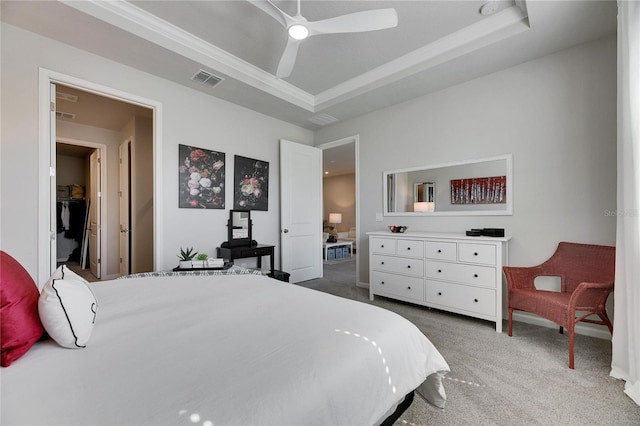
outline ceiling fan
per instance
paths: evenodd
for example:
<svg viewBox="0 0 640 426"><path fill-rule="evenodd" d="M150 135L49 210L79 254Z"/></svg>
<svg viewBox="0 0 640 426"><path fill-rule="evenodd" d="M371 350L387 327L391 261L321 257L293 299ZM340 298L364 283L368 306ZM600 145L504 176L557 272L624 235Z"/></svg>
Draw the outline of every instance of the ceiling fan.
<svg viewBox="0 0 640 426"><path fill-rule="evenodd" d="M247 0L252 4L269 15L281 24L288 32L288 41L276 72L277 78L284 78L290 75L294 66L299 46L305 38L316 35L371 31L392 28L397 26L398 20L396 11L392 8L370 10L348 14L318 21L308 21L300 13L301 0L297 4L297 14L293 16L288 15L268 0Z"/></svg>

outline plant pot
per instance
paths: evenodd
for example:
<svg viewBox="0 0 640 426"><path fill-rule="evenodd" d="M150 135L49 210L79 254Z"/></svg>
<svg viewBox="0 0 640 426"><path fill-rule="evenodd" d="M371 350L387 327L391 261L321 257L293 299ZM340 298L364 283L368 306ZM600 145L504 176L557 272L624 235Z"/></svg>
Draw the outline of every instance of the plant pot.
<svg viewBox="0 0 640 426"><path fill-rule="evenodd" d="M182 269L189 269L193 268L192 261L190 260L183 260L179 261L179 267Z"/></svg>
<svg viewBox="0 0 640 426"><path fill-rule="evenodd" d="M199 260L192 260L193 268L204 268L205 266L205 262L207 261Z"/></svg>

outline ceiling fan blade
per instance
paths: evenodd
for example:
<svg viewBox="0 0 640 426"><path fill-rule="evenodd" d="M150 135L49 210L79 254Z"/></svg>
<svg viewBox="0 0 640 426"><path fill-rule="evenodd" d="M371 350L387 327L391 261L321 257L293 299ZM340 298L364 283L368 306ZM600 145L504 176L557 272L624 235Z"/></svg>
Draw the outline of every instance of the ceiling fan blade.
<svg viewBox="0 0 640 426"><path fill-rule="evenodd" d="M256 7L269 15L279 22L283 27L287 28L292 24L293 19L268 0L246 0Z"/></svg>
<svg viewBox="0 0 640 426"><path fill-rule="evenodd" d="M291 73L295 63L299 46L302 40L296 40L288 36L288 41L285 49L282 56L276 72L276 77L280 78L284 78L288 77Z"/></svg>
<svg viewBox="0 0 640 426"><path fill-rule="evenodd" d="M340 33L361 32L385 29L396 27L398 23L398 18L396 10L391 7L386 9L379 9L357 12L323 20L308 23L308 27L310 31L310 35Z"/></svg>

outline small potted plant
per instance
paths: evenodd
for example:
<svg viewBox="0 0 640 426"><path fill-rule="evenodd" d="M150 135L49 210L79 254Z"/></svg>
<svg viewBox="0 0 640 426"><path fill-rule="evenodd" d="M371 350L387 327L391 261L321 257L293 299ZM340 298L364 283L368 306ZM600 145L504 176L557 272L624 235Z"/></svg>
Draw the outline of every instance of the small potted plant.
<svg viewBox="0 0 640 426"><path fill-rule="evenodd" d="M180 254L177 256L180 260L179 267L183 269L188 269L193 268L193 259L197 254L192 247L184 249L181 246L180 250Z"/></svg>
<svg viewBox="0 0 640 426"><path fill-rule="evenodd" d="M207 264L208 254L204 253L197 254L196 261L193 261L194 267L198 268L202 268L207 266Z"/></svg>

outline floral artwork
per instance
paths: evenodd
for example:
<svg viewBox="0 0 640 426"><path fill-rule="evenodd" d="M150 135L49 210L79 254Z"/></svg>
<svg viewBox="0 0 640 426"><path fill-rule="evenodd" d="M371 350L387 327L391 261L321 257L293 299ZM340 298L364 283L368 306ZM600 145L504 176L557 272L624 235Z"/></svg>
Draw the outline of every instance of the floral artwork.
<svg viewBox="0 0 640 426"><path fill-rule="evenodd" d="M225 209L225 193L224 189L225 179L225 153L219 152L183 145L179 145L179 208Z"/></svg>
<svg viewBox="0 0 640 426"><path fill-rule="evenodd" d="M242 209L268 211L268 194L269 166L268 162L243 157L235 155L234 180L235 185L234 192L234 209Z"/></svg>

